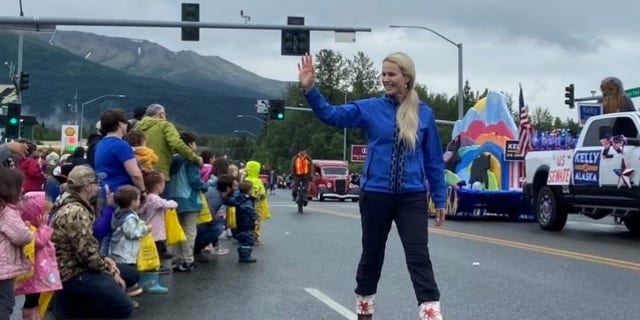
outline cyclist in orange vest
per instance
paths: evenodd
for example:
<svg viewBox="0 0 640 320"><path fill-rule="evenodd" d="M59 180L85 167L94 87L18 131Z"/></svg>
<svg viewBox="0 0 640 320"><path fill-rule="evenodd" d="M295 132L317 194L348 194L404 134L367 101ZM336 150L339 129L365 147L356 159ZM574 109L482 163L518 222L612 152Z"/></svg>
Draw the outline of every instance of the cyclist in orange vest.
<svg viewBox="0 0 640 320"><path fill-rule="evenodd" d="M293 201L296 201L297 195L297 189L298 181L302 178L302 183L304 190L308 190L308 184L311 177L313 173L313 169L312 160L303 147L300 147L298 152L292 161L292 165L293 181L291 185L292 187L292 193ZM306 205L308 201L304 201L304 205Z"/></svg>

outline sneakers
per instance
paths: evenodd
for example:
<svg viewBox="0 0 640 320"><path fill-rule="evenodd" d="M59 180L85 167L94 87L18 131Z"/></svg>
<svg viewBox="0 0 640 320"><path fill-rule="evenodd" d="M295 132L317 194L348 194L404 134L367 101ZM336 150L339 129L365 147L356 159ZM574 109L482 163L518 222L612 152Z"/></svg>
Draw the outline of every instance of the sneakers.
<svg viewBox="0 0 640 320"><path fill-rule="evenodd" d="M143 289L137 284L134 285L126 289L127 296L134 297L138 296L143 293Z"/></svg>
<svg viewBox="0 0 640 320"><path fill-rule="evenodd" d="M190 272L196 269L197 267L195 263L196 262L186 263L188 262L183 262L177 265L174 265L173 270L175 272Z"/></svg>
<svg viewBox="0 0 640 320"><path fill-rule="evenodd" d="M220 256L229 254L229 249L218 246L219 247L214 247L214 249L212 252L213 255L217 255Z"/></svg>
<svg viewBox="0 0 640 320"><path fill-rule="evenodd" d="M419 314L420 320L443 320L442 316L439 301L435 301L433 302L426 302L422 303L419 307Z"/></svg>
<svg viewBox="0 0 640 320"><path fill-rule="evenodd" d="M194 256L195 261L199 263L209 263L210 261L208 257L205 254L201 253L195 253Z"/></svg>
<svg viewBox="0 0 640 320"><path fill-rule="evenodd" d="M371 319L374 311L374 295L362 296L356 294L356 312L358 315L358 319Z"/></svg>
<svg viewBox="0 0 640 320"><path fill-rule="evenodd" d="M250 258L241 258L239 259L239 263L256 263L257 261L257 259L249 257Z"/></svg>
<svg viewBox="0 0 640 320"><path fill-rule="evenodd" d="M205 248L202 249L202 251L208 253L212 253L215 249L212 244L208 244Z"/></svg>

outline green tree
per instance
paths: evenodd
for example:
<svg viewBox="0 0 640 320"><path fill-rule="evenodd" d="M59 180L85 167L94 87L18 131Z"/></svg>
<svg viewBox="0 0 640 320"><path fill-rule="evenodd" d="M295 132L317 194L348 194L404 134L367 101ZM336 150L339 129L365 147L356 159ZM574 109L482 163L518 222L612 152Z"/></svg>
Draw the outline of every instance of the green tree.
<svg viewBox="0 0 640 320"><path fill-rule="evenodd" d="M549 131L553 129L554 125L554 118L548 108L544 108L539 106L534 109L530 114L532 122L537 131Z"/></svg>
<svg viewBox="0 0 640 320"><path fill-rule="evenodd" d="M347 61L348 67L347 84L351 89L352 98L365 98L380 95L382 91L380 83L380 75L378 70L374 66L374 64L371 59L362 52L358 52L353 58Z"/></svg>

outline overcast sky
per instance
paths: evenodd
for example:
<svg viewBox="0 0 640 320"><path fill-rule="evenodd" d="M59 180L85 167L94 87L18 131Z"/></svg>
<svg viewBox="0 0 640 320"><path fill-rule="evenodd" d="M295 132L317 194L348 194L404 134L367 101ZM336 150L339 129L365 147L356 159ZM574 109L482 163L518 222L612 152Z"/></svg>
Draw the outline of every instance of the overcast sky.
<svg viewBox="0 0 640 320"><path fill-rule="evenodd" d="M512 93L517 100L518 82L522 83L527 104L531 107L546 106L557 116L577 118L577 111L568 109L564 104L564 89L570 82L575 84L577 97L591 96L592 89L599 95L599 82L610 75L619 77L627 88L640 87L640 2L625 0L596 1L540 0L519 1L509 0L407 0L380 1L374 0L238 0L232 1L211 0L200 2L200 22L244 23L240 10L251 17L251 24L286 24L286 16L304 16L306 25L372 27L372 33L358 33L356 43L335 43L333 32L311 32L311 50L332 49L349 58L361 50L378 64L389 52L400 51L408 53L415 61L419 82L426 84L431 90L451 96L457 92L458 67L456 47L424 29L388 29L391 24L417 25L432 28L457 43L463 43L464 75L474 90L488 89ZM280 56L280 31L201 29L199 42L181 42L179 29L102 27L59 27L60 30L79 30L110 36L118 36L149 40L173 50L192 50L203 55L217 55L262 76L280 80L297 80L297 57ZM23 0L24 16L71 18L94 18L180 21L180 0ZM2 0L0 16L18 16L19 0ZM636 107L640 107L640 99L634 99Z"/></svg>

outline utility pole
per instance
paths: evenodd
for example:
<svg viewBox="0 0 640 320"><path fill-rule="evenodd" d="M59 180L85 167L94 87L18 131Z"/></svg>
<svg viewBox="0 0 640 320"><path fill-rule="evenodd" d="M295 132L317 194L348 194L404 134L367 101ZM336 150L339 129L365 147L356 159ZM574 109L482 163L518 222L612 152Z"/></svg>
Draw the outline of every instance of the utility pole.
<svg viewBox="0 0 640 320"><path fill-rule="evenodd" d="M20 29L18 32L19 41L18 46L18 56L17 69L13 79L17 84L18 88L17 93L17 103L20 104L22 103L22 91L23 90L19 89L20 84L20 80L19 78L22 73L23 57L23 33ZM19 0L20 12L20 16L24 18L24 14L22 4L22 0Z"/></svg>

